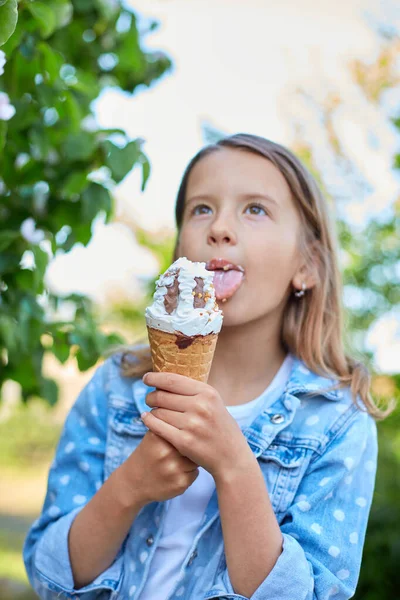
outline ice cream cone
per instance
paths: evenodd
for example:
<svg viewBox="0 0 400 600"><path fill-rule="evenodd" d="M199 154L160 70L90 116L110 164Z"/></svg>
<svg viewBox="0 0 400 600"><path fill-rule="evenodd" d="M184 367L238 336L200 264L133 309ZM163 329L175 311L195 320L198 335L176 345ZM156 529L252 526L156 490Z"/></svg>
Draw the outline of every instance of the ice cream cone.
<svg viewBox="0 0 400 600"><path fill-rule="evenodd" d="M202 382L207 383L210 370L218 337L218 333L212 333L205 335L186 336L182 334L170 333L147 326L151 352L152 362L154 371L163 372L168 372L180 374Z"/></svg>

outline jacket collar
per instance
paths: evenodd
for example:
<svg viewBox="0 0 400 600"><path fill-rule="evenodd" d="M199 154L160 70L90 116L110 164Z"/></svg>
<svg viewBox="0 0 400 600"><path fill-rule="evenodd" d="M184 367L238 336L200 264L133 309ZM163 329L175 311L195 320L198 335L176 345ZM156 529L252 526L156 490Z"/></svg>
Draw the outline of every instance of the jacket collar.
<svg viewBox="0 0 400 600"><path fill-rule="evenodd" d="M338 382L336 380L321 376L312 371L307 368L303 361L294 355L292 355L293 359L292 369L284 392L294 396L300 393L305 395L309 392L317 393L329 400L336 401L342 397L341 390L335 390L327 391L327 388ZM140 412L147 411L149 408L145 401L147 394L156 388L147 386L141 379L136 379L132 385L134 399Z"/></svg>
<svg viewBox="0 0 400 600"><path fill-rule="evenodd" d="M330 390L326 389L339 382L337 379L330 378L322 376L308 369L302 360L292 354L293 360L293 364L291 373L286 387L286 391L294 395L299 393L318 392L318 394L330 400L336 401L343 397L341 390Z"/></svg>

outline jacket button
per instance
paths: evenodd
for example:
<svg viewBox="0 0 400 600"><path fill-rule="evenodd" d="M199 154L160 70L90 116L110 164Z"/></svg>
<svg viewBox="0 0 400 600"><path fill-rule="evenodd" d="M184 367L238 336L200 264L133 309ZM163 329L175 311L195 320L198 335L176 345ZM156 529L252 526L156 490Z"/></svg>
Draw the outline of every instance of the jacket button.
<svg viewBox="0 0 400 600"><path fill-rule="evenodd" d="M152 546L154 542L154 539L152 535L151 535L147 538L146 542L148 546Z"/></svg>
<svg viewBox="0 0 400 600"><path fill-rule="evenodd" d="M279 424L285 421L285 419L284 415L280 414L275 414L270 417L270 421L275 424Z"/></svg>
<svg viewBox="0 0 400 600"><path fill-rule="evenodd" d="M188 566L192 566L191 565L197 556L198 554L196 550L194 550L194 551L190 557L189 561L188 562Z"/></svg>

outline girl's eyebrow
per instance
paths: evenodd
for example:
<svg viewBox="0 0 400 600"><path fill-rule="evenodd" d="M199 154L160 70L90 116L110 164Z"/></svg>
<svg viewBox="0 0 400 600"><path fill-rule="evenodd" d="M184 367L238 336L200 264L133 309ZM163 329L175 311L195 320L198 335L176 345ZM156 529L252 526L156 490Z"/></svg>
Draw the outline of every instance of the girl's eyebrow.
<svg viewBox="0 0 400 600"><path fill-rule="evenodd" d="M253 193L248 193L239 195L240 201L246 201L257 198L265 200L270 202L278 206L279 206L278 202L273 198L267 194ZM198 200L211 200L215 199L215 196L208 194L199 194L201 195L196 195L190 198L187 202L187 205L193 201Z"/></svg>

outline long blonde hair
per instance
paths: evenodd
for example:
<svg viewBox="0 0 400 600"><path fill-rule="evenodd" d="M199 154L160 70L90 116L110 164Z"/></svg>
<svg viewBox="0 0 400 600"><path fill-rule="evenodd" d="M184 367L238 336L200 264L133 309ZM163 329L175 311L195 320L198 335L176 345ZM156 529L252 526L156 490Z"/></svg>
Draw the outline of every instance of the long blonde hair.
<svg viewBox="0 0 400 600"><path fill-rule="evenodd" d="M344 348L343 338L344 312L342 304L342 279L338 264L337 236L334 228L335 220L330 214L330 209L313 177L299 159L290 151L279 144L258 136L242 133L226 137L201 149L190 161L183 175L176 201L175 214L178 233L173 259L177 259L177 248L183 217L188 178L193 167L204 157L225 148L243 150L263 156L277 167L284 177L290 189L301 219L302 231L299 250L309 264L315 267L316 284L300 300L290 294L283 315L282 342L287 350L301 359L311 371L339 381L335 388L350 387L353 400L361 410L365 410L377 420L382 420L394 410L396 402L392 399L384 409L376 404L370 393L371 377L369 370L362 361L347 355ZM121 372L125 377L142 377L145 372L153 370L148 342L134 348L124 346L113 350L121 353ZM359 394L364 406L356 402Z"/></svg>

